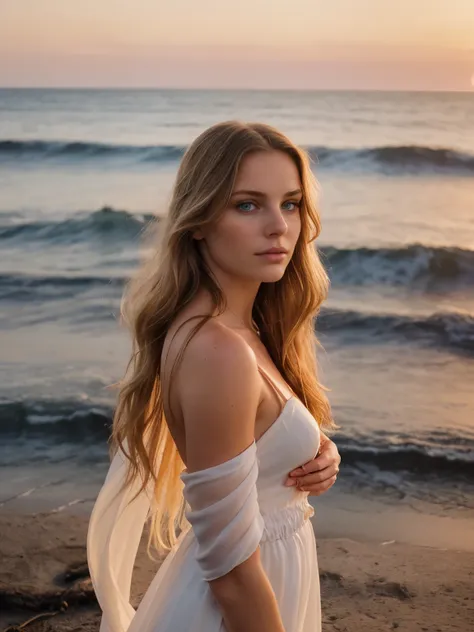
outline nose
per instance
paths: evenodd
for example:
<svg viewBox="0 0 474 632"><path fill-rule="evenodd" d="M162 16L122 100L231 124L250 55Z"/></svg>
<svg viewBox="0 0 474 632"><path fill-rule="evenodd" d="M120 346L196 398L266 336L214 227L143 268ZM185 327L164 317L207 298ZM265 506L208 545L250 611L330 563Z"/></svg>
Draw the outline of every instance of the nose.
<svg viewBox="0 0 474 632"><path fill-rule="evenodd" d="M268 210L267 217L268 217L267 224L267 231L271 234L284 234L288 229L288 225L285 218L283 213L279 205L271 205Z"/></svg>

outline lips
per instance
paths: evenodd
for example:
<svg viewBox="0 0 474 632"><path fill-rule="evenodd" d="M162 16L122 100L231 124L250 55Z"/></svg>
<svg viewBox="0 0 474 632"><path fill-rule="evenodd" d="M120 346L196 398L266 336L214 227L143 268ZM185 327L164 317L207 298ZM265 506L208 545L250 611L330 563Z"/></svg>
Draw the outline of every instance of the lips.
<svg viewBox="0 0 474 632"><path fill-rule="evenodd" d="M257 255L270 254L286 254L288 251L286 249L278 247L274 247L262 252L256 253Z"/></svg>

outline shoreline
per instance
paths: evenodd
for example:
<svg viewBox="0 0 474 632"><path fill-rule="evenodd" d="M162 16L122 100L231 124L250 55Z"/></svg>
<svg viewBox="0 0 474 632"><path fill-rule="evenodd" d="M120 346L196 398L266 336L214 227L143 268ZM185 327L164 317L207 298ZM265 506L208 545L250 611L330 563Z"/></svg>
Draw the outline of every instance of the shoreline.
<svg viewBox="0 0 474 632"><path fill-rule="evenodd" d="M474 553L474 511L470 509L456 511L451 510L444 515L440 514L438 507L430 507L425 504L423 508L417 508L411 503L384 501L380 495L370 498L345 491L333 490L320 497L308 497L315 510L315 515L312 520L319 539L346 538L351 540L375 544L389 541L409 546L425 547L446 551Z"/></svg>
<svg viewBox="0 0 474 632"><path fill-rule="evenodd" d="M344 537L328 533L328 523L314 515L319 563L324 632L377 632L399 628L407 632L426 630L430 632L470 631L474 620L474 597L472 591L474 580L474 552L451 550L398 542ZM5 593L23 595L29 601L53 594L60 595L68 589L70 604L66 611L27 626L34 632L99 631L100 614L87 573L85 541L89 516L85 512L67 511L31 514L3 511L0 515L0 557L2 561L0 572L0 586L5 606ZM132 602L136 607L160 564L148 558L145 549L147 533L145 529L135 566L132 590ZM7 605L0 616L0 624L2 631L7 625L18 624L48 609L27 607L13 608ZM74 581L66 582L67 569L83 567Z"/></svg>

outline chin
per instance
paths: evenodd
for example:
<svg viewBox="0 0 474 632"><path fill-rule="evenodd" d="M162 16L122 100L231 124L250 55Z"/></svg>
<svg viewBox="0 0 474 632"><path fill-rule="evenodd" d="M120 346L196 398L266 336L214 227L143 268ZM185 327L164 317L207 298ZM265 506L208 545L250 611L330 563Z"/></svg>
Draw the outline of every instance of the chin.
<svg viewBox="0 0 474 632"><path fill-rule="evenodd" d="M259 279L262 282L276 282L280 280L284 275L286 271L286 267L275 265L271 267L270 266L267 270L261 271L260 270Z"/></svg>

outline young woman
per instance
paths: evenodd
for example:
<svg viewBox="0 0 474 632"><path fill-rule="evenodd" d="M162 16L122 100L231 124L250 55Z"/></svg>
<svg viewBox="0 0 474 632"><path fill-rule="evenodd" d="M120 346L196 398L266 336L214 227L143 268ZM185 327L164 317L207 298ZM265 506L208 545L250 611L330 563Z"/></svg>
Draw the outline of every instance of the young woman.
<svg viewBox="0 0 474 632"><path fill-rule="evenodd" d="M336 446L321 430L335 428L326 394L316 375L314 318L327 294L328 280L313 243L321 228L314 198L315 183L306 154L270 125L233 122L218 123L201 134L187 150L180 165L166 221L161 228L158 247L129 288L126 304L135 350L121 387L112 433L114 458L90 518L87 546L91 577L103 614L100 632L318 632L321 628L320 590L316 546L307 494L321 494L334 484L341 461ZM169 552L136 611L129 604L131 575L144 520L151 515L150 542Z"/></svg>

